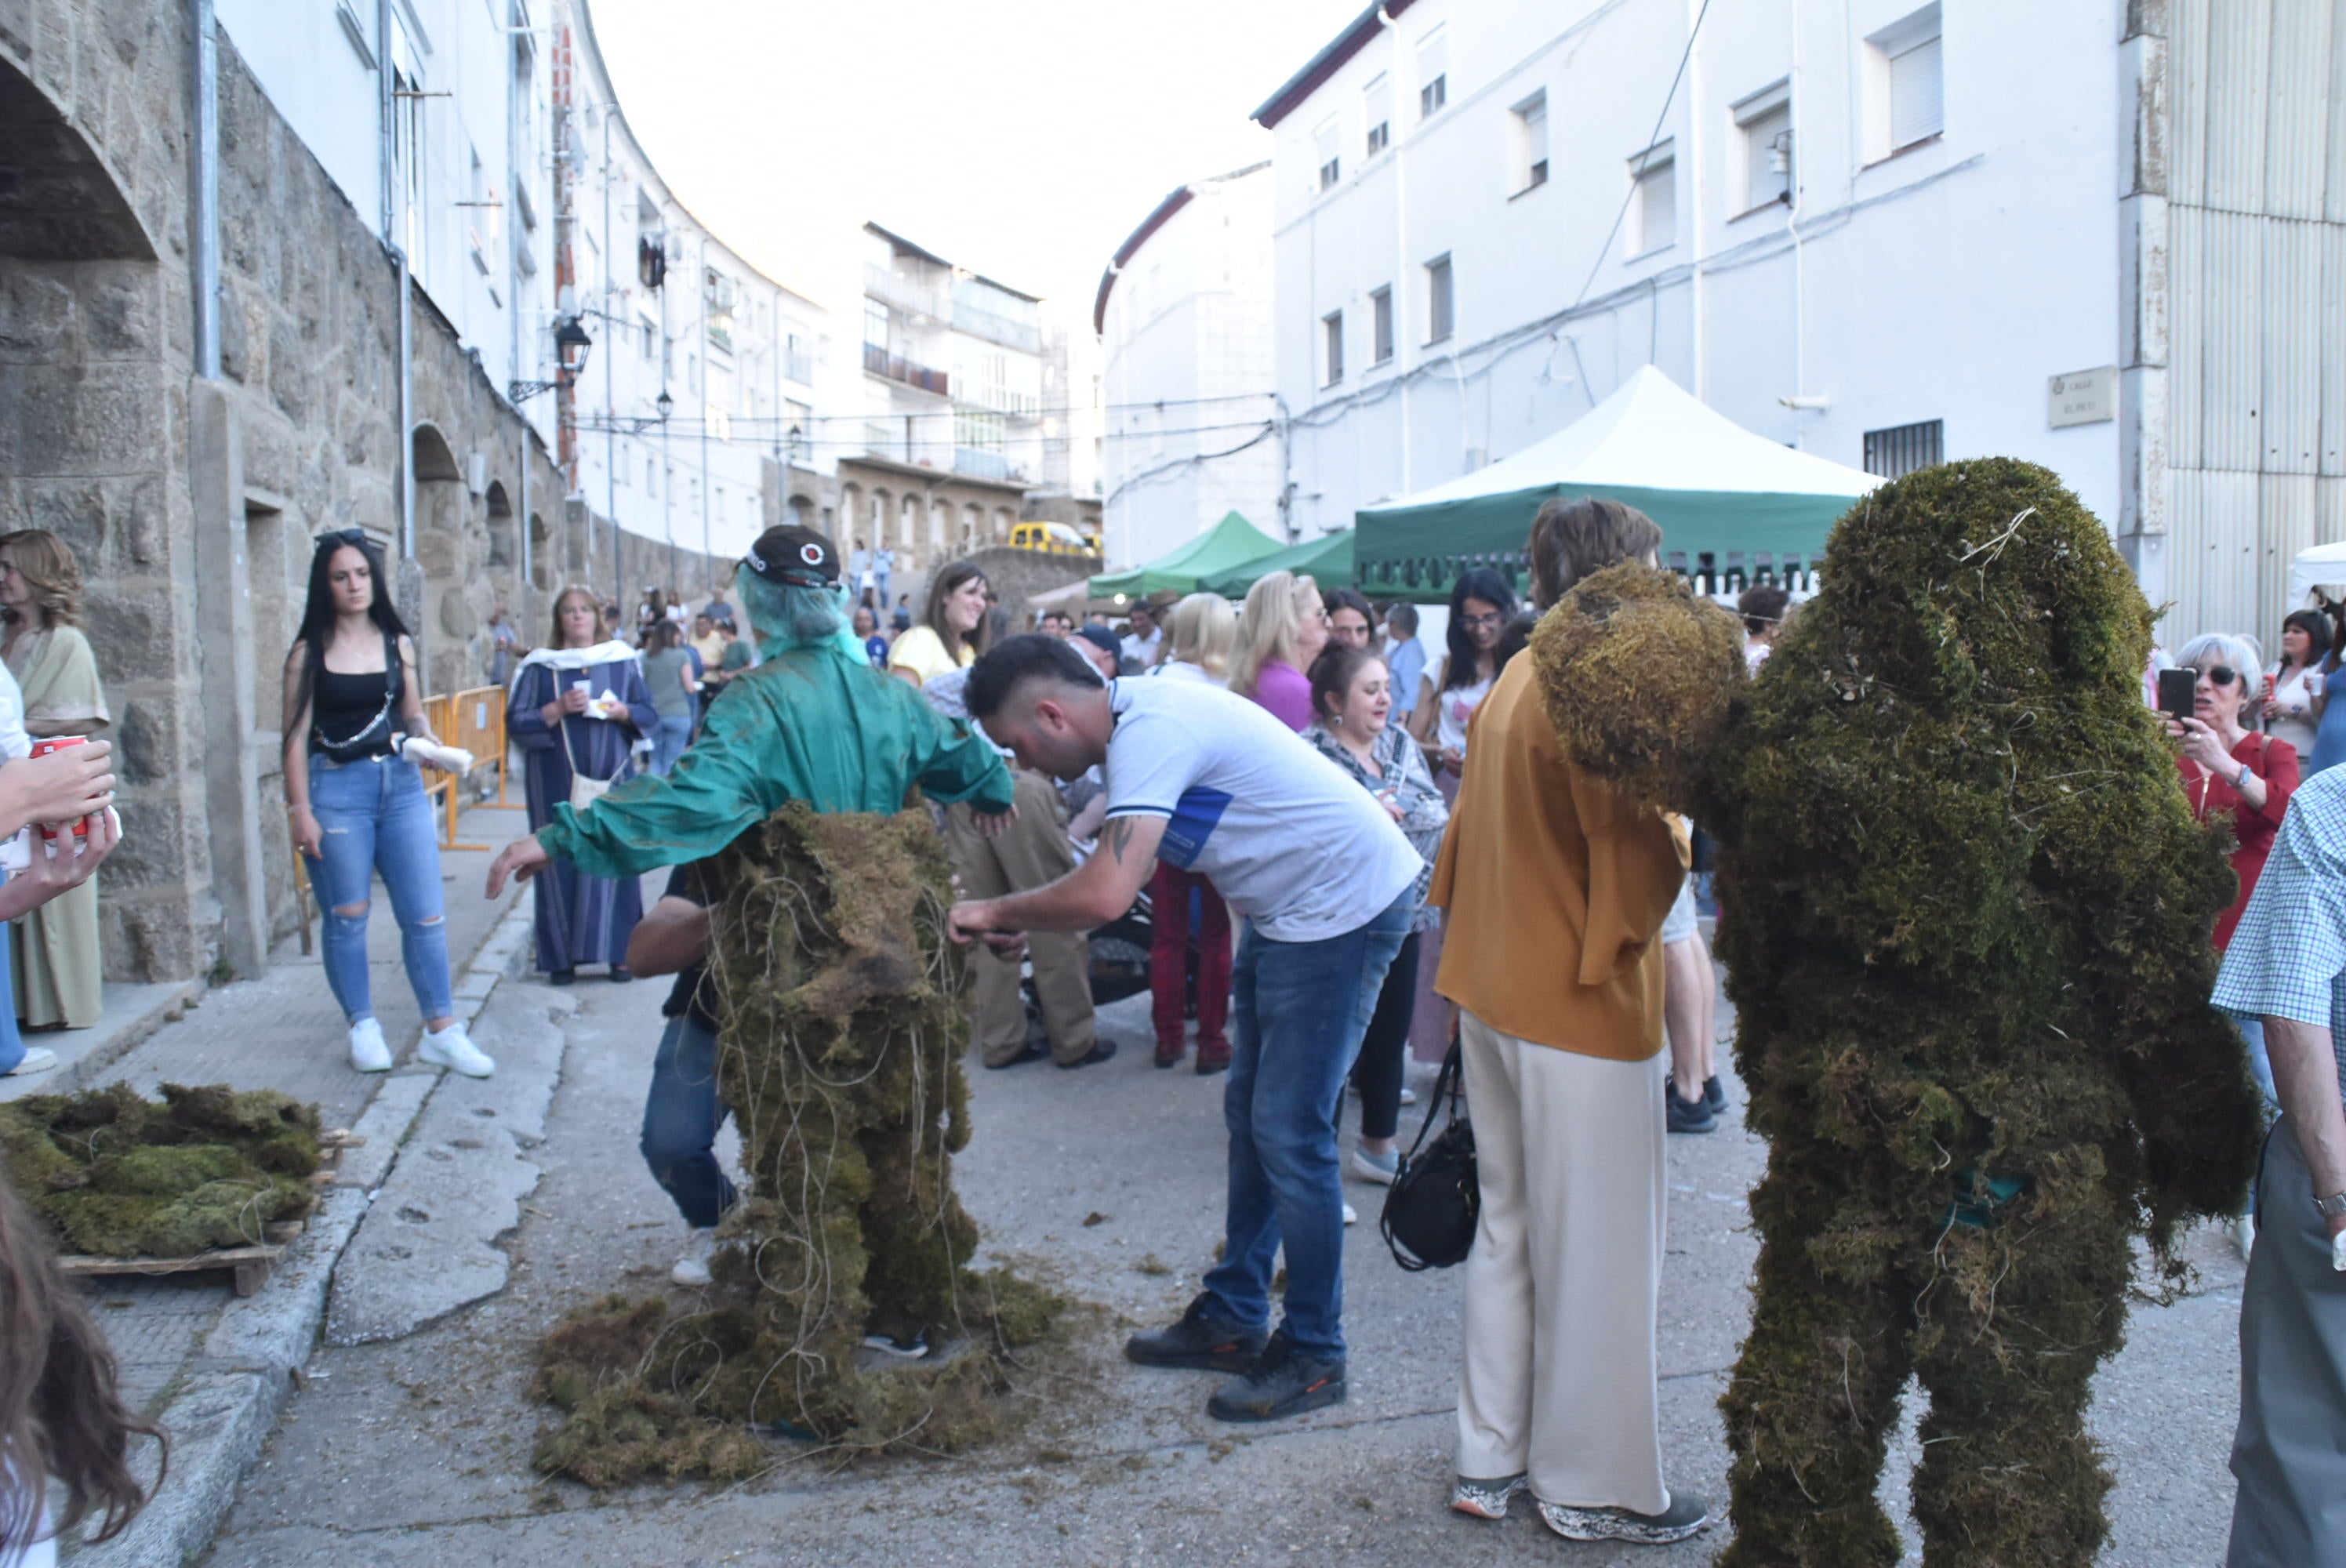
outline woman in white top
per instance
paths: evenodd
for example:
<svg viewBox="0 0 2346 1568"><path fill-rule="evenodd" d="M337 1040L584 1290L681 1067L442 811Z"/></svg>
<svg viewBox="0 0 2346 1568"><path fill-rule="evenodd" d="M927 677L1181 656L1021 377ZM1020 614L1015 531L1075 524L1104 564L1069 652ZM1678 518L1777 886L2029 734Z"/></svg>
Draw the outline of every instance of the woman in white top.
<svg viewBox="0 0 2346 1568"><path fill-rule="evenodd" d="M1420 697L1413 709L1410 732L1415 739L1437 751L1440 763L1436 778L1447 799L1454 799L1457 777L1464 759L1467 725L1475 708L1490 691L1497 673L1495 648L1505 625L1518 606L1515 593L1494 570L1477 567L1462 573L1451 595L1446 637L1448 651L1436 670L1422 677Z"/></svg>
<svg viewBox="0 0 2346 1568"><path fill-rule="evenodd" d="M2331 646L2330 619L2319 611L2301 610L2286 616L2281 642L2283 658L2267 671L2268 693L2263 696L2260 711L2268 735L2289 741L2302 759L2311 757L2326 697L2324 662Z"/></svg>
<svg viewBox="0 0 2346 1568"><path fill-rule="evenodd" d="M1150 668L1148 675L1227 687L1237 645L1237 616L1228 600L1209 592L1196 592L1179 601L1167 617L1169 645L1161 662Z"/></svg>

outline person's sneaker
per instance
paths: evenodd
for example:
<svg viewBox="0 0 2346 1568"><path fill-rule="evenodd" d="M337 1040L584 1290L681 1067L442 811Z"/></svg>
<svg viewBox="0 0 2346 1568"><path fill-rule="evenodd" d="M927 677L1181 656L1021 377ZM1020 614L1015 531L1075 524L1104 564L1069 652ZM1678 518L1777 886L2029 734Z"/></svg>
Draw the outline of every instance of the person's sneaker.
<svg viewBox="0 0 2346 1568"><path fill-rule="evenodd" d="M1673 1134L1707 1134L1715 1130L1717 1124L1712 1112L1701 1098L1688 1102L1678 1095L1674 1084L1666 1085L1666 1125L1668 1132Z"/></svg>
<svg viewBox="0 0 2346 1568"><path fill-rule="evenodd" d="M28 1076L53 1070L59 1064L59 1059L55 1051L45 1047L26 1047L21 1060L3 1075L18 1076ZM387 1054L384 1065L388 1065Z"/></svg>
<svg viewBox="0 0 2346 1568"><path fill-rule="evenodd" d="M1005 1070L1046 1058L1049 1054L1047 1047L1030 1040L1024 1044L1016 1054L999 1062L988 1062L984 1064L987 1070Z"/></svg>
<svg viewBox="0 0 2346 1568"><path fill-rule="evenodd" d="M862 1340L862 1347L884 1356L905 1360L917 1360L927 1357L930 1349L927 1334L923 1329L908 1335L898 1336L877 1332L866 1334Z"/></svg>
<svg viewBox="0 0 2346 1568"><path fill-rule="evenodd" d="M1158 1069L1169 1069L1178 1066L1186 1055L1186 1047L1183 1043L1176 1042L1169 1045L1160 1042L1155 1049L1154 1064Z"/></svg>
<svg viewBox="0 0 2346 1568"><path fill-rule="evenodd" d="M1345 1401L1346 1394L1346 1362L1341 1358L1324 1359L1298 1352L1283 1327L1274 1332L1251 1367L1239 1379L1219 1390L1208 1401L1208 1413L1216 1419L1230 1422L1257 1422L1280 1420Z"/></svg>
<svg viewBox="0 0 2346 1568"><path fill-rule="evenodd" d="M1641 1544L1666 1544L1687 1540L1707 1529L1711 1522L1705 1500L1691 1494L1673 1494L1668 1507L1658 1514L1640 1514L1624 1508L1569 1506L1539 1502L1537 1512L1550 1529L1567 1539L1585 1542L1620 1541Z"/></svg>
<svg viewBox="0 0 2346 1568"><path fill-rule="evenodd" d="M1248 1327L1212 1313L1213 1296L1201 1292L1189 1305L1179 1320L1166 1329L1137 1332L1127 1339L1125 1349L1127 1359L1140 1365L1234 1372L1247 1371L1264 1349L1267 1341L1263 1329Z"/></svg>
<svg viewBox="0 0 2346 1568"><path fill-rule="evenodd" d="M1454 1485L1450 1506L1454 1512L1487 1521L1498 1521L1505 1519L1512 1498L1529 1490L1527 1477L1524 1472L1502 1479L1484 1480L1460 1476Z"/></svg>
<svg viewBox="0 0 2346 1568"><path fill-rule="evenodd" d="M1414 1090L1405 1086L1399 1091L1398 1104L1404 1107L1413 1106L1418 1103L1418 1096Z"/></svg>
<svg viewBox="0 0 2346 1568"><path fill-rule="evenodd" d="M481 1051L471 1042L463 1022L454 1022L444 1030L426 1033L417 1050L417 1059L431 1064L444 1066L467 1076L484 1078L492 1075L495 1069L495 1060Z"/></svg>
<svg viewBox="0 0 2346 1568"><path fill-rule="evenodd" d="M1087 1054L1076 1060L1056 1062L1056 1065L1064 1070L1072 1070L1108 1062L1117 1055L1117 1044L1113 1039L1099 1038Z"/></svg>
<svg viewBox="0 0 2346 1568"><path fill-rule="evenodd" d="M713 1227L692 1229L688 1248L672 1267L669 1277L676 1285L688 1288L702 1288L712 1284L712 1275L709 1261L715 1248L716 1234Z"/></svg>
<svg viewBox="0 0 2346 1568"><path fill-rule="evenodd" d="M1350 1172L1361 1179L1375 1184L1390 1186L1396 1178L1399 1156L1397 1149L1387 1150L1382 1156L1356 1146L1351 1157Z"/></svg>
<svg viewBox="0 0 2346 1568"><path fill-rule="evenodd" d="M352 1025L349 1031L349 1053L352 1068L362 1073L387 1072L393 1064L393 1058L377 1019L370 1017Z"/></svg>
<svg viewBox="0 0 2346 1568"><path fill-rule="evenodd" d="M1344 1202L1341 1212L1343 1225L1350 1227L1358 1223L1358 1214L1352 1205Z"/></svg>
<svg viewBox="0 0 2346 1568"><path fill-rule="evenodd" d="M1703 1088L1703 1103L1715 1116L1725 1111L1728 1103L1720 1078L1714 1074L1706 1079Z"/></svg>
<svg viewBox="0 0 2346 1568"><path fill-rule="evenodd" d="M1200 1044L1196 1054L1194 1071L1198 1075L1212 1075L1228 1070L1231 1062L1231 1047L1227 1044L1216 1045Z"/></svg>

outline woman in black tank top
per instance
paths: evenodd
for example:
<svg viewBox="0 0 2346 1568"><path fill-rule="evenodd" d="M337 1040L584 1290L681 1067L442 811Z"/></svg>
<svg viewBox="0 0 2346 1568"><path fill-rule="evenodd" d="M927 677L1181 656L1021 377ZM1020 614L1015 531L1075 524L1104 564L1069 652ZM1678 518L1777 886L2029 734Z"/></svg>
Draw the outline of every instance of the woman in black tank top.
<svg viewBox="0 0 2346 1568"><path fill-rule="evenodd" d="M494 1062L475 1048L454 1012L434 817L417 767L399 753L406 738L431 738L423 722L413 646L384 593L382 556L362 533L348 529L318 541L301 628L285 666L284 779L295 846L304 858L321 911L323 968L348 1022L351 1064L362 1073L388 1070L393 1058L372 1007L365 943L372 880L380 872L401 929L405 970L427 1029L417 1059L480 1077L494 1071Z"/></svg>

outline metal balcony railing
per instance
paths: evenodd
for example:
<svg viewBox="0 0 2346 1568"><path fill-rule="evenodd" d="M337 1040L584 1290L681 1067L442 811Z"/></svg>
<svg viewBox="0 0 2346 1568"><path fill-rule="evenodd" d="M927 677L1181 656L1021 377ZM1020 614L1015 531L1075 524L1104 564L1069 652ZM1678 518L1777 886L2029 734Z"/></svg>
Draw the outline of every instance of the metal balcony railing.
<svg viewBox="0 0 2346 1568"><path fill-rule="evenodd" d="M868 372L940 396L949 395L949 378L946 372L922 365L890 352L881 345L866 342L863 346L863 368Z"/></svg>

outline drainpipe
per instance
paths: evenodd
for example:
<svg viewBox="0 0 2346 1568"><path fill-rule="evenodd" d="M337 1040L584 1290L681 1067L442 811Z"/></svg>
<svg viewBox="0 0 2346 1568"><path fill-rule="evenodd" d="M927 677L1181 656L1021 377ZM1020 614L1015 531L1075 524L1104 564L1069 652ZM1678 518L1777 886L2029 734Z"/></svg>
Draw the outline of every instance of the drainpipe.
<svg viewBox="0 0 2346 1568"><path fill-rule="evenodd" d="M412 331L409 260L399 229L399 168L397 152L395 77L392 0L377 0L377 40L382 238L395 262L397 298L397 438L391 467L399 521L402 565L414 559L414 526L411 474L413 423L410 366Z"/></svg>
<svg viewBox="0 0 2346 1568"><path fill-rule="evenodd" d="M219 172L218 34L213 0L192 0L197 46L195 95L196 175L193 236L195 372L201 381L217 381L220 377Z"/></svg>
<svg viewBox="0 0 2346 1568"><path fill-rule="evenodd" d="M1392 284L1395 320L1396 376L1400 382L1401 463L1401 494L1407 494L1413 491L1413 334L1407 306L1415 294L1410 272L1404 153L1406 137L1396 127L1392 145L1396 203L1396 271ZM1377 14L1381 26L1392 41L1387 77L1392 92L1393 114L1397 122L1406 112L1410 99L1400 90L1399 67L1404 56L1397 24L1389 9L1380 4ZM1465 421L1463 400L1460 411L1462 431Z"/></svg>

